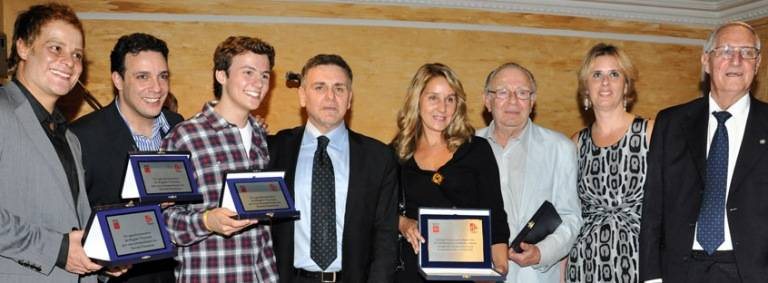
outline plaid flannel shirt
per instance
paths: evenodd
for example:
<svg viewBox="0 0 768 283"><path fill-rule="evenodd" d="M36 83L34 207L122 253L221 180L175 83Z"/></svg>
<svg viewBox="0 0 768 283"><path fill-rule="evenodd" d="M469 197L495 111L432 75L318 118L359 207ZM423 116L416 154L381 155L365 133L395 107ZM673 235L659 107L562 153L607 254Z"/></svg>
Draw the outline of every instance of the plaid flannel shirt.
<svg viewBox="0 0 768 283"><path fill-rule="evenodd" d="M209 102L204 105L202 112L176 126L163 142L162 149L169 151L183 150L191 152L191 158L199 191L203 196L203 203L176 205L164 210L169 233L179 249L175 258L181 263L177 266L175 273L178 282L277 282L278 276L269 226L258 224L249 227L229 237L225 237L208 231L203 224L202 214L205 210L218 207L224 172L239 170L256 170L265 168L269 160L267 145L264 131L250 115L249 120L253 127L252 144L248 158L237 126L229 123L212 109L216 102Z"/></svg>

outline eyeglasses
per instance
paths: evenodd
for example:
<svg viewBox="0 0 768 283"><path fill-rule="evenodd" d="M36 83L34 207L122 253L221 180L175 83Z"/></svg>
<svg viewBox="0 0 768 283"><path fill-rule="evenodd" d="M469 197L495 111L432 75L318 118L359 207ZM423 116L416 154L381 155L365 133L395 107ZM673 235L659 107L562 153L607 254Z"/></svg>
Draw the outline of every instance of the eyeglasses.
<svg viewBox="0 0 768 283"><path fill-rule="evenodd" d="M496 99L503 100L509 99L513 93L517 99L522 100L529 100L536 93L530 90L519 88L513 91L511 91L505 88L502 88L494 90L487 90L487 93L493 95Z"/></svg>
<svg viewBox="0 0 768 283"><path fill-rule="evenodd" d="M729 45L725 45L711 49L710 53L714 53L715 57L721 57L729 60L733 58L736 53L739 53L742 59L753 59L757 58L760 54L760 49L753 47L733 47Z"/></svg>

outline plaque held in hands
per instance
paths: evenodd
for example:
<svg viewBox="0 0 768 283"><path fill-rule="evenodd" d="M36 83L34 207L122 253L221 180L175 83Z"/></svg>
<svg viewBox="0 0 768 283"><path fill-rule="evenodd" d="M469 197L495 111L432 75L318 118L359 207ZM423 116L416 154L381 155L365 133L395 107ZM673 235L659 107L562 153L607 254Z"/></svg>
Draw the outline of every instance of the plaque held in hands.
<svg viewBox="0 0 768 283"><path fill-rule="evenodd" d="M283 178L285 172L230 172L225 175L224 186L221 194L220 207L227 208L237 213L237 219L282 220L294 220L299 218L300 214L295 208L294 203Z"/></svg>
<svg viewBox="0 0 768 283"><path fill-rule="evenodd" d="M473 280L503 281L505 277L493 269L491 250L490 210L484 209L457 209L419 208L419 230L426 241L421 244L419 256L419 272L428 280L436 280L440 281L451 280Z"/></svg>
<svg viewBox="0 0 768 283"><path fill-rule="evenodd" d="M190 152L164 152L159 153L149 152L135 152L129 154L121 197L125 199L137 199L139 203L145 204L147 203L154 204L166 202L202 202L202 195L198 193L197 187L193 174L193 168L189 158Z"/></svg>
<svg viewBox="0 0 768 283"><path fill-rule="evenodd" d="M106 266L113 266L138 263L172 257L175 255L175 248L171 243L169 235L166 229L164 218L159 206L155 205L129 207L108 209L94 212L89 221L83 239L83 245L86 255L96 262Z"/></svg>

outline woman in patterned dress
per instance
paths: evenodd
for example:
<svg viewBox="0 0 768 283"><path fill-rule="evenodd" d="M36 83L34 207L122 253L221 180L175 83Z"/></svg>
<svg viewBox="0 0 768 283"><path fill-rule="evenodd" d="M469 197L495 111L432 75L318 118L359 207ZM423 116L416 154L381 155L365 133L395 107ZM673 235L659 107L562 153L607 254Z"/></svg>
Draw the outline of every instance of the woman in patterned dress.
<svg viewBox="0 0 768 283"><path fill-rule="evenodd" d="M632 63L623 51L614 46L601 43L594 46L585 57L579 72L579 96L586 112L592 109L595 118L594 123L572 136L578 147L579 161L579 173L578 192L581 200L584 223L577 242L569 255L565 276L567 282L639 282L638 264L640 221L646 170L646 158L654 121L636 116L626 111L637 98L634 86L637 75Z"/></svg>

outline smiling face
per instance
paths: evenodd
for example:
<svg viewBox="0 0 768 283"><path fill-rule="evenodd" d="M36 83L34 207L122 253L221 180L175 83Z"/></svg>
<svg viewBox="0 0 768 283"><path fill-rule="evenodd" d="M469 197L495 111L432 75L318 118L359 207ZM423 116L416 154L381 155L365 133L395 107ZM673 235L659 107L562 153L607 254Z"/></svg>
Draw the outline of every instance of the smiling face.
<svg viewBox="0 0 768 283"><path fill-rule="evenodd" d="M625 76L622 72L616 57L608 55L604 55L595 58L588 72L587 84L589 99L596 110L610 110L623 107L624 96L627 92L627 86Z"/></svg>
<svg viewBox="0 0 768 283"><path fill-rule="evenodd" d="M490 112L497 127L506 128L515 131L519 131L524 128L535 104L536 94L531 95L529 99L525 100L520 99L514 94L504 99L498 98L494 94L485 93L485 103L486 109ZM488 89L494 91L504 89L511 91L522 90L533 91L533 86L527 75L520 70L515 68L506 68L499 71L488 84Z"/></svg>
<svg viewBox="0 0 768 283"><path fill-rule="evenodd" d="M711 77L710 87L713 97L721 97L735 100L746 94L749 90L758 68L761 60L760 56L753 59L745 59L737 52L729 59L724 56L717 56L716 52L710 52L702 55L701 59L704 69ZM744 47L756 47L756 38L753 33L743 26L733 25L721 29L718 33L713 48L723 47L727 46L739 48Z"/></svg>
<svg viewBox="0 0 768 283"><path fill-rule="evenodd" d="M268 56L247 51L233 57L228 71L219 70L215 73L217 81L222 85L221 103L225 105L231 105L238 115L244 117L251 111L255 110L259 107L260 103L268 91L270 86L271 71Z"/></svg>
<svg viewBox="0 0 768 283"><path fill-rule="evenodd" d="M425 133L431 132L434 134L440 134L449 126L453 118L457 108L458 100L456 93L445 78L441 76L435 76L427 83L420 95L419 102L419 113L422 124L422 128Z"/></svg>
<svg viewBox="0 0 768 283"><path fill-rule="evenodd" d="M44 25L39 33L29 45L20 39L15 43L21 60L18 66L17 77L20 81L42 105L51 107L50 112L54 103L60 97L67 94L76 85L83 68L83 36L75 26L60 20L54 20Z"/></svg>
<svg viewBox="0 0 768 283"><path fill-rule="evenodd" d="M166 60L160 52L152 51L143 51L136 54L126 53L124 62L125 68L123 77L117 72L112 72L112 79L115 86L118 91L118 100L120 104L122 114L131 117L127 119L136 118L151 120L158 116L162 108L169 91L169 75L168 66Z"/></svg>
<svg viewBox="0 0 768 283"><path fill-rule="evenodd" d="M300 105L305 108L308 116L308 120L323 134L328 132L334 129L341 124L347 111L351 106L351 102L353 94L351 87L351 80L346 73L341 67L330 64L325 65L318 65L313 67L307 71L299 91L299 95Z"/></svg>

